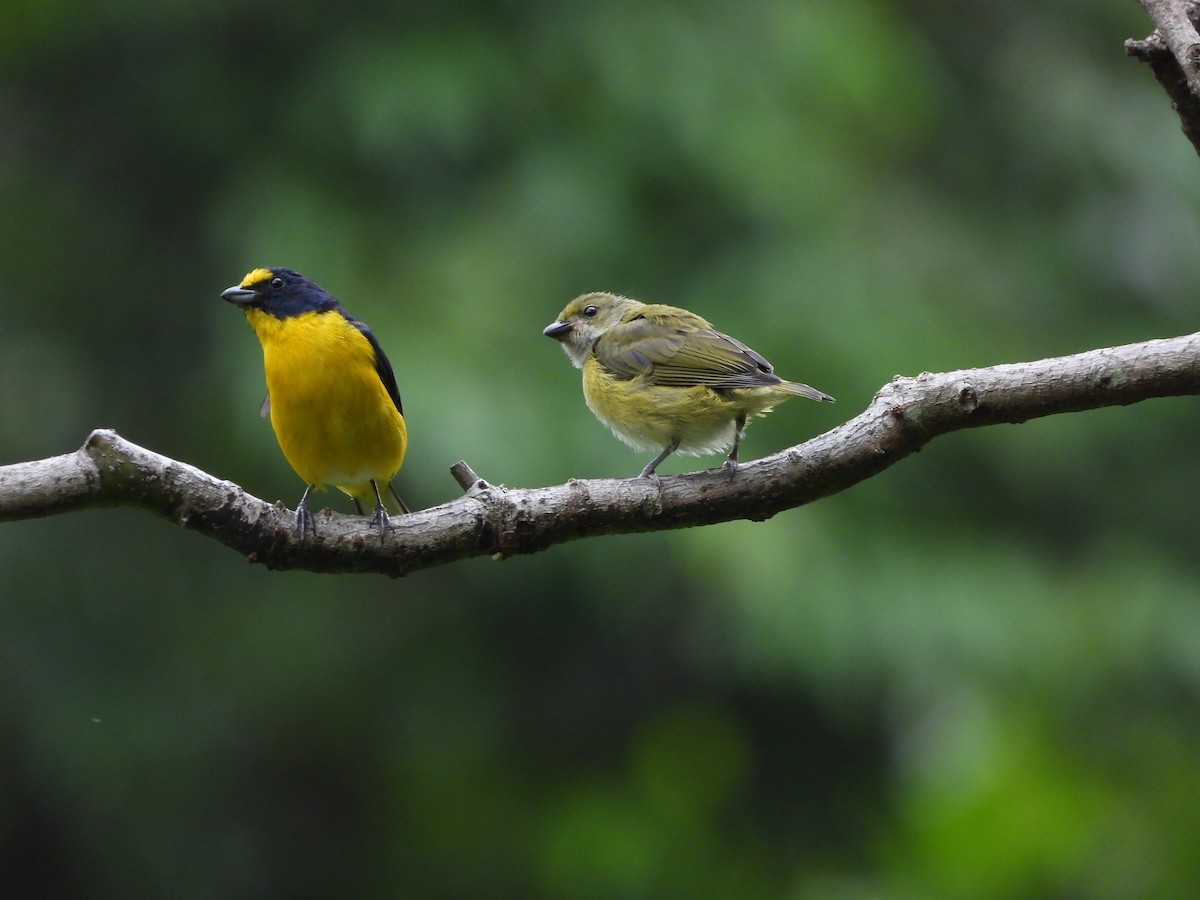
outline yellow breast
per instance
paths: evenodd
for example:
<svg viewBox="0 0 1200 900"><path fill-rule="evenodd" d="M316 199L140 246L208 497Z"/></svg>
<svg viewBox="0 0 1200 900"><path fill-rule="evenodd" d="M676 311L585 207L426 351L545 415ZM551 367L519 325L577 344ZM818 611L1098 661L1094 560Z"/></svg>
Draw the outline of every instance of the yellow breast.
<svg viewBox="0 0 1200 900"><path fill-rule="evenodd" d="M382 488L398 471L405 455L407 438L404 420L377 373L372 345L339 311L312 312L281 319L251 308L246 315L262 346L272 425L285 458L305 483L319 487L331 483L357 499L376 502L368 481L375 480Z"/></svg>
<svg viewBox="0 0 1200 900"><path fill-rule="evenodd" d="M768 413L775 405L793 394L785 385L717 391L702 385L683 387L657 385L641 377L626 379L616 378L590 355L583 364L583 389L587 405L622 441L637 450L659 450L675 441L679 442L678 452L690 455L701 455L728 450L734 443L737 417L750 418Z"/></svg>
<svg viewBox="0 0 1200 900"><path fill-rule="evenodd" d="M618 438L637 450L658 450L678 440L680 453L705 454L728 448L734 440L734 422L739 410L715 391L703 386L685 388L656 385L642 378L626 379L615 378L592 357L582 366L585 401L594 414L611 429Z"/></svg>

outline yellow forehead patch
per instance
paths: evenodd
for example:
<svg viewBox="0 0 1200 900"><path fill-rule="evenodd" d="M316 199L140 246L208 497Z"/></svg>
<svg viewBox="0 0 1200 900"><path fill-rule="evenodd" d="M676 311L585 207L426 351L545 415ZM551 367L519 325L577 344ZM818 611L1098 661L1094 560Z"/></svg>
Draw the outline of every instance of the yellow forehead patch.
<svg viewBox="0 0 1200 900"><path fill-rule="evenodd" d="M272 273L269 269L260 267L253 270L246 274L240 284L241 288L249 288L272 277Z"/></svg>

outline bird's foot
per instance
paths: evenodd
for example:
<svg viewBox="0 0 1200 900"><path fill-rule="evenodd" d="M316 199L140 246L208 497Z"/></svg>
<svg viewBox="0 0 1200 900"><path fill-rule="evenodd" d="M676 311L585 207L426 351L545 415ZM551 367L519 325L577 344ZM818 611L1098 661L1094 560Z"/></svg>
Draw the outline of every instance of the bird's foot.
<svg viewBox="0 0 1200 900"><path fill-rule="evenodd" d="M315 537L316 533L315 522L308 504L308 498L312 490L313 485L307 485L297 506L294 527L296 535L303 542L310 531Z"/></svg>
<svg viewBox="0 0 1200 900"><path fill-rule="evenodd" d="M655 472L658 465L679 447L680 441L675 439L665 447L642 471L639 477L648 478L652 478L657 485L659 479Z"/></svg>
<svg viewBox="0 0 1200 900"><path fill-rule="evenodd" d="M656 485L660 485L661 479L657 473L648 467L640 473L638 477L645 479Z"/></svg>
<svg viewBox="0 0 1200 900"><path fill-rule="evenodd" d="M296 512L294 529L297 536L301 541L305 540L310 532L315 538L316 533L315 520L310 510L306 501L302 501L298 506Z"/></svg>
<svg viewBox="0 0 1200 900"><path fill-rule="evenodd" d="M380 536L381 542L385 541L390 525L390 518L385 506L379 502L375 507L370 523L372 529L377 530Z"/></svg>

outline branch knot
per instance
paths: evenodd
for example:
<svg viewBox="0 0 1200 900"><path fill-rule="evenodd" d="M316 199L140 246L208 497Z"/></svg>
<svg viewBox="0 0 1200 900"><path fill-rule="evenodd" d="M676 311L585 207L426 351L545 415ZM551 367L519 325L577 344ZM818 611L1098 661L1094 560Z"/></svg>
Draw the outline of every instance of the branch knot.
<svg viewBox="0 0 1200 900"><path fill-rule="evenodd" d="M974 413L980 404L979 396L974 386L967 382L961 382L957 387L956 396L956 400L960 409L967 413Z"/></svg>

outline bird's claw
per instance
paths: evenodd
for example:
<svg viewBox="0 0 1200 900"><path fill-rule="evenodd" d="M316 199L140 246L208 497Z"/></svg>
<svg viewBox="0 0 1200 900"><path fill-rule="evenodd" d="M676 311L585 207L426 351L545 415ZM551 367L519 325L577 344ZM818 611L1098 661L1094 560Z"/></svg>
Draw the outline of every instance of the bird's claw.
<svg viewBox="0 0 1200 900"><path fill-rule="evenodd" d="M307 503L301 503L296 510L294 529L296 534L301 541L304 541L310 532L315 536L316 533L315 522Z"/></svg>
<svg viewBox="0 0 1200 900"><path fill-rule="evenodd" d="M374 508L374 512L370 522L371 528L378 531L380 536L381 542L385 541L390 525L390 518L385 507L380 503Z"/></svg>

